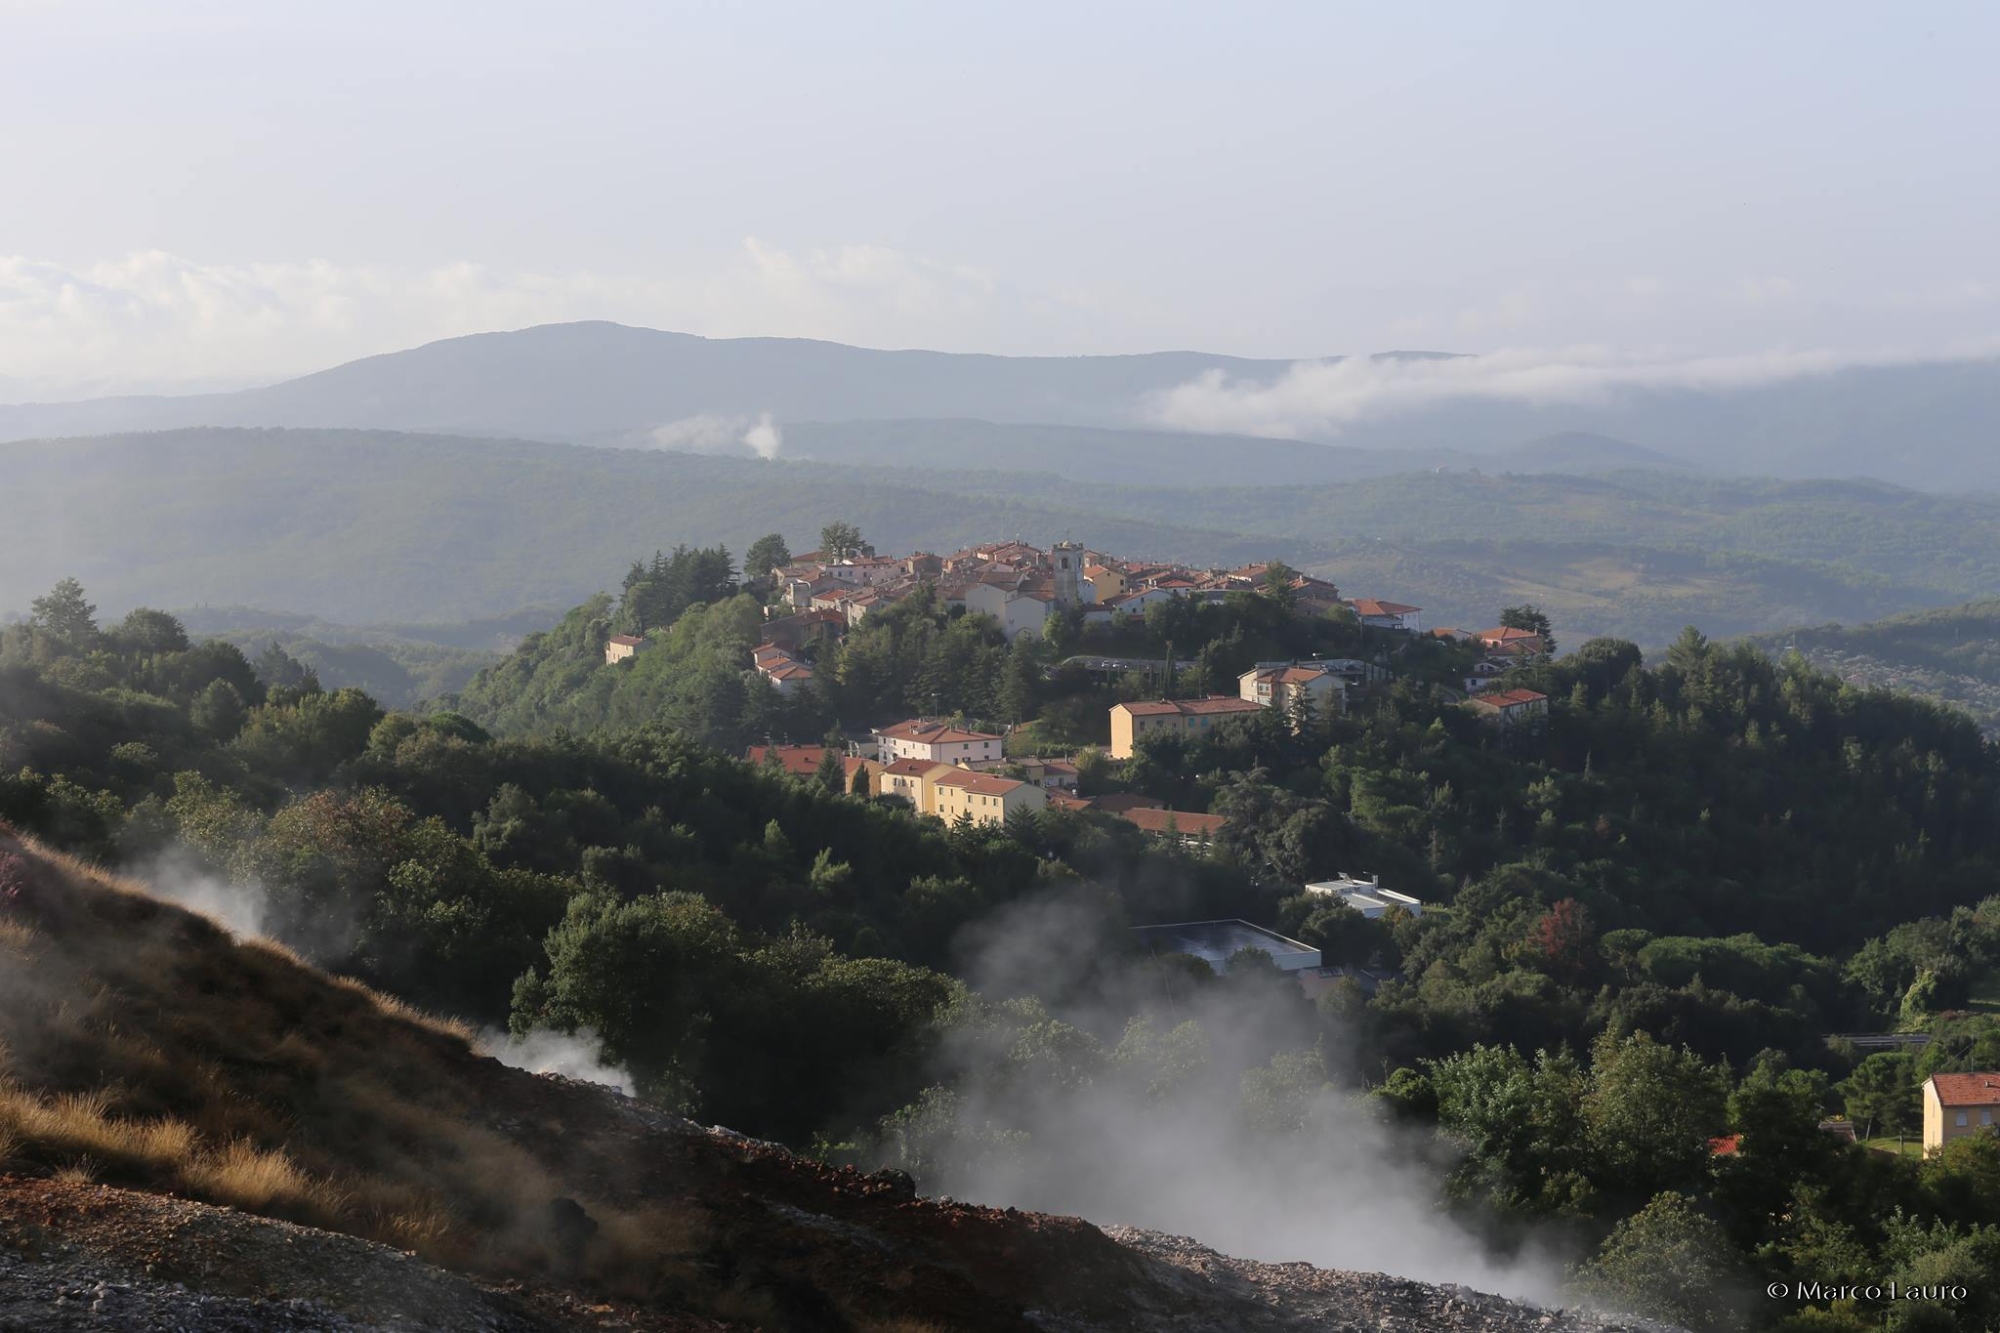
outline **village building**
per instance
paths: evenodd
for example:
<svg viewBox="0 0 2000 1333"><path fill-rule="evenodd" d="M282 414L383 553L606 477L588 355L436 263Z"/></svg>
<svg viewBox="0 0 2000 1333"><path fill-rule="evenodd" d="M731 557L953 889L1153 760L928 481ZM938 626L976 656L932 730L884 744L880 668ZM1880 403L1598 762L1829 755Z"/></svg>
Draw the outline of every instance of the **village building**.
<svg viewBox="0 0 2000 1333"><path fill-rule="evenodd" d="M1308 894L1336 896L1369 919L1379 919L1392 911L1401 910L1412 916L1422 916L1422 902L1417 898L1383 888L1378 876L1358 877L1343 872L1337 879L1308 883L1303 887Z"/></svg>
<svg viewBox="0 0 2000 1333"><path fill-rule="evenodd" d="M1421 608L1374 598L1358 598L1346 603L1365 627L1410 632L1421 630Z"/></svg>
<svg viewBox="0 0 2000 1333"><path fill-rule="evenodd" d="M1211 696L1202 699L1166 700L1115 704L1110 710L1111 745L1108 752L1112 759L1131 759L1139 741L1151 736L1166 734L1203 736L1221 723L1261 711L1261 705L1239 697Z"/></svg>
<svg viewBox="0 0 2000 1333"><path fill-rule="evenodd" d="M967 730L942 721L913 719L874 730L873 735L880 760L887 764L899 759L922 759L935 763L970 762L1001 757L1004 749L1003 737Z"/></svg>
<svg viewBox="0 0 2000 1333"><path fill-rule="evenodd" d="M1466 706L1487 723L1507 728L1539 723L1547 718L1549 701L1546 695L1529 689L1487 690L1466 700Z"/></svg>
<svg viewBox="0 0 2000 1333"><path fill-rule="evenodd" d="M1990 1133L2000 1112L2000 1072L1932 1074L1923 1085L1923 1148L1926 1154L1935 1153L1951 1140L1983 1132Z"/></svg>
<svg viewBox="0 0 2000 1333"><path fill-rule="evenodd" d="M1037 784L968 769L954 769L928 780L932 808L928 811L949 824L964 818L975 824L1002 825L1014 814L1043 808L1047 802L1047 793Z"/></svg>
<svg viewBox="0 0 2000 1333"><path fill-rule="evenodd" d="M623 634L613 634L607 640L604 652L604 661L609 665L630 659L647 646L645 637Z"/></svg>
<svg viewBox="0 0 2000 1333"><path fill-rule="evenodd" d="M1308 700L1321 715L1345 711L1346 683L1342 676L1323 663L1259 663L1239 677L1239 694L1242 699L1289 714L1303 700Z"/></svg>
<svg viewBox="0 0 2000 1333"><path fill-rule="evenodd" d="M1120 817L1154 837L1178 841L1191 846L1204 845L1219 837L1228 824L1227 818L1219 814L1176 811L1156 806L1138 806L1115 812Z"/></svg>

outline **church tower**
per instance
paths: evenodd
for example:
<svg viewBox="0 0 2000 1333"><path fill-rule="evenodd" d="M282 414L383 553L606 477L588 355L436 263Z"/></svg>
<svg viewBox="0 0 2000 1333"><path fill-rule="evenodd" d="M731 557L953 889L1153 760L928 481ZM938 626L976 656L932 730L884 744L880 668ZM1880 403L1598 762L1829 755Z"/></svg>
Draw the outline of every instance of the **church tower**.
<svg viewBox="0 0 2000 1333"><path fill-rule="evenodd" d="M1051 553L1052 572L1056 605L1060 608L1071 608L1081 604L1080 587L1081 568L1084 551L1080 544L1069 541L1055 543Z"/></svg>

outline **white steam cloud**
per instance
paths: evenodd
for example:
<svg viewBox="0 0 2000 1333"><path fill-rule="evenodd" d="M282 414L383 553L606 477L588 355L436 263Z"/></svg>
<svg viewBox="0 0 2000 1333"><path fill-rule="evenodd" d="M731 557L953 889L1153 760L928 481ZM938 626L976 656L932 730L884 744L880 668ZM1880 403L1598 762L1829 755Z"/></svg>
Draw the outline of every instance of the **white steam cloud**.
<svg viewBox="0 0 2000 1333"><path fill-rule="evenodd" d="M1235 1257L1382 1273L1547 1303L1563 1300L1561 1266L1554 1254L1517 1236L1514 1255L1498 1255L1444 1212L1441 1164L1431 1141L1385 1124L1359 1100L1360 1088L1325 1084L1320 1026L1290 978L1216 984L1180 994L1173 1009L1127 1024L1137 996L1131 976L1082 963L1116 953L1105 919L1068 901L1017 909L1000 929L982 931L968 975L996 997L1038 961L1043 972L1036 988L1056 1018L1097 1035L1113 1052L1108 1067L1087 1078L1061 1072L1068 1040L1032 1024L1026 1037L1007 1025L970 1031L948 1052L942 1076L955 1095L930 1101L926 1114L892 1132L887 1150L915 1170L925 1190L971 1200L1185 1235Z"/></svg>
<svg viewBox="0 0 2000 1333"><path fill-rule="evenodd" d="M681 452L730 455L754 455L768 460L777 457L782 447L782 431L768 410L755 417L702 414L657 426L638 438L638 443L645 448Z"/></svg>
<svg viewBox="0 0 2000 1333"><path fill-rule="evenodd" d="M269 895L262 885L255 882L239 883L207 873L185 852L174 848L127 873L146 884L153 895L211 918L239 939L265 938L270 914Z"/></svg>
<svg viewBox="0 0 2000 1333"><path fill-rule="evenodd" d="M585 1027L573 1035L540 1028L520 1036L491 1028L479 1034L478 1048L507 1066L538 1074L551 1074L610 1087L630 1097L636 1084L628 1071L603 1061L595 1032Z"/></svg>
<svg viewBox="0 0 2000 1333"><path fill-rule="evenodd" d="M1520 349L1463 357L1384 356L1297 363L1272 383L1230 378L1217 368L1149 399L1142 410L1153 423L1191 431L1303 438L1334 434L1355 421L1429 408L1449 401L1481 400L1544 404L1596 402L1634 390L1724 391L1749 388L1864 364L1893 364L1924 359L1913 355L1850 356L1826 351L1776 351L1747 355L1686 358L1636 356L1599 347L1550 350ZM1991 354L1989 347L1965 355Z"/></svg>

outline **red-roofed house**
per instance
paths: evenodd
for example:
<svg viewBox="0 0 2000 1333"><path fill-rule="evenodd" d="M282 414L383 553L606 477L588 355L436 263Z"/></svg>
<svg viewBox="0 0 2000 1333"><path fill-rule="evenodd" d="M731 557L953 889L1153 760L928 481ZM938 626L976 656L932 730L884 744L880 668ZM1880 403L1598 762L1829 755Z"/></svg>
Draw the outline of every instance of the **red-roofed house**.
<svg viewBox="0 0 2000 1333"><path fill-rule="evenodd" d="M1926 1080L1923 1090L1923 1147L1927 1154L1936 1152L1951 1140L1991 1129L2000 1110L2000 1073L1939 1073Z"/></svg>
<svg viewBox="0 0 2000 1333"><path fill-rule="evenodd" d="M949 824L966 817L976 824L1003 825L1010 815L1020 811L1041 809L1047 804L1047 793L1037 784L966 769L954 769L929 779L934 814Z"/></svg>
<svg viewBox="0 0 2000 1333"><path fill-rule="evenodd" d="M1477 631L1474 636L1487 650L1525 656L1544 654L1547 650L1546 642L1542 636L1532 631L1503 626Z"/></svg>
<svg viewBox="0 0 2000 1333"><path fill-rule="evenodd" d="M1345 680L1330 668L1318 663L1260 664L1239 677L1239 697L1263 706L1289 712L1301 697L1308 698L1321 714L1344 712L1346 687Z"/></svg>
<svg viewBox="0 0 2000 1333"><path fill-rule="evenodd" d="M1548 696L1525 688L1505 690L1491 690L1472 696L1465 704L1483 720L1504 727L1511 727L1545 719L1548 712Z"/></svg>
<svg viewBox="0 0 2000 1333"><path fill-rule="evenodd" d="M1177 837L1186 843L1197 844L1208 842L1219 835L1228 822L1223 815L1173 811L1165 808L1136 807L1119 812L1120 817L1150 834L1160 837Z"/></svg>
<svg viewBox="0 0 2000 1333"><path fill-rule="evenodd" d="M634 656L646 646L645 637L622 634L614 634L608 638L604 652L604 659L607 664L611 664L626 660Z"/></svg>
<svg viewBox="0 0 2000 1333"><path fill-rule="evenodd" d="M1348 603L1364 626L1414 632L1420 629L1421 608L1374 598L1356 598Z"/></svg>
<svg viewBox="0 0 2000 1333"><path fill-rule="evenodd" d="M1230 696L1211 696L1201 699L1118 703L1110 709L1111 746L1108 752L1112 759L1131 759L1139 741L1149 736L1163 734L1204 735L1220 723L1259 712L1263 706L1249 700Z"/></svg>
<svg viewBox="0 0 2000 1333"><path fill-rule="evenodd" d="M956 763L999 758L1003 752L1003 741L1000 736L970 731L937 721L913 719L874 730L879 760L888 763L900 759L922 759L935 763Z"/></svg>

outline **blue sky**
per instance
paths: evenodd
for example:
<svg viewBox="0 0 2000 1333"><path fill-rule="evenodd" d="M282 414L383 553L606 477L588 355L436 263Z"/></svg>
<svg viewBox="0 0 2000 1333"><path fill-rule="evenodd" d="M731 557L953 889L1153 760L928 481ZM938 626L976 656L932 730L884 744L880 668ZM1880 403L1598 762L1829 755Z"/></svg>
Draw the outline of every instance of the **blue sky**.
<svg viewBox="0 0 2000 1333"><path fill-rule="evenodd" d="M1867 356L1990 347L2000 309L2000 175L1991 167L2000 9L1989 5L1126 5L178 3L0 0L0 376L31 385L254 378L469 330L594 315L712 334L804 334L881 345L1064 354L1187 346L1270 357L1414 346L1478 351L1589 347L1665 356L1758 355L1782 348Z"/></svg>

